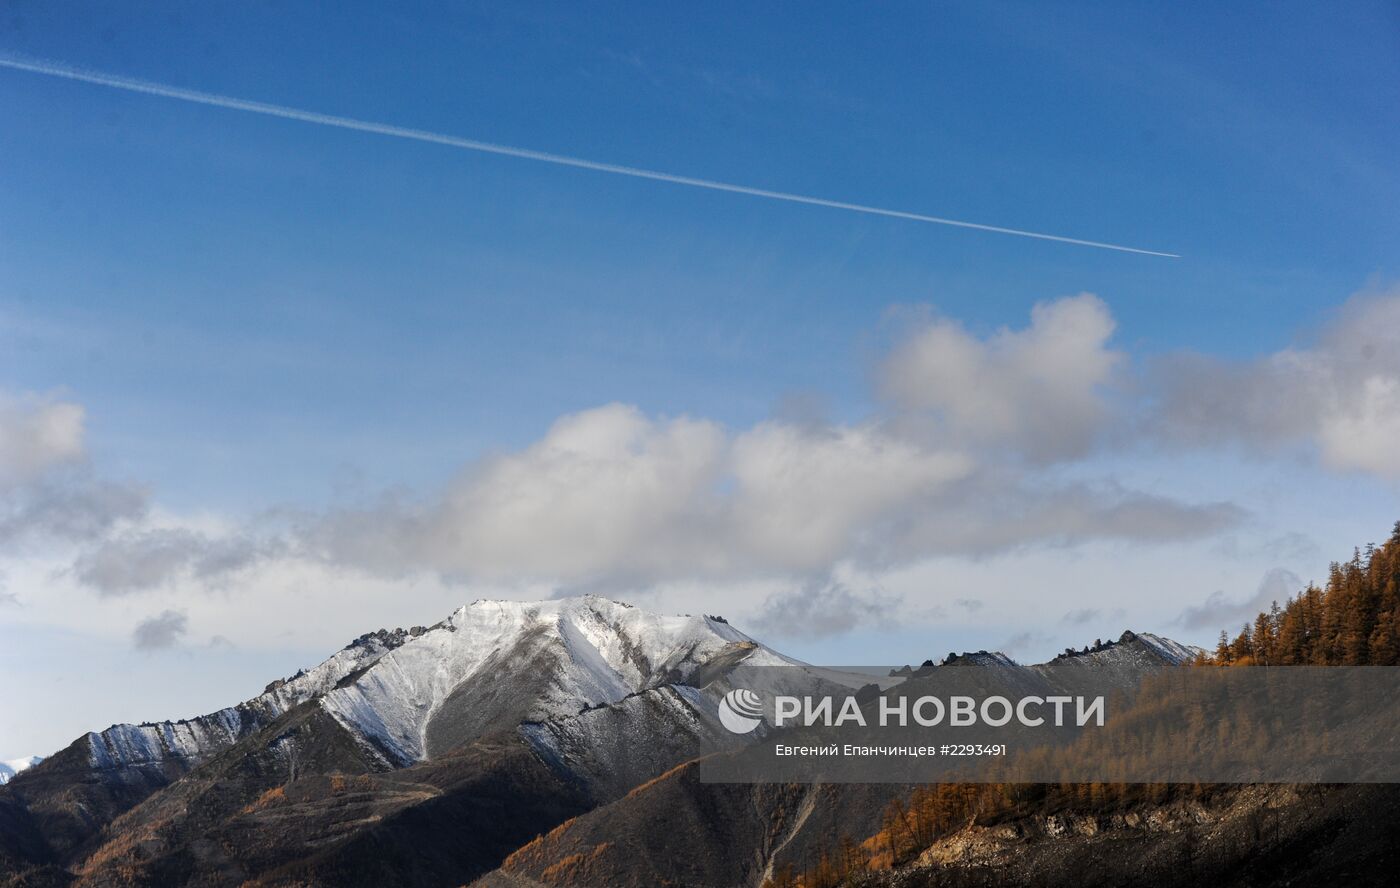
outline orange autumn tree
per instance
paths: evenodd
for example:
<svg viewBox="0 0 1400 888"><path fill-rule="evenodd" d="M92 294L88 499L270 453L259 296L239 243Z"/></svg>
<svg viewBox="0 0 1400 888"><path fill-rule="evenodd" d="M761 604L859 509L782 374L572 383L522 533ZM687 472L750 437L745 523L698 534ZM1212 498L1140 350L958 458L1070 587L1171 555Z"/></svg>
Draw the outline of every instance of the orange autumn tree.
<svg viewBox="0 0 1400 888"><path fill-rule="evenodd" d="M1232 638L1222 630L1215 652L1196 659L1197 666L1294 665L1400 665L1400 525L1398 521L1385 544L1354 550L1351 560L1331 564L1325 586L1310 584L1282 605L1276 601ZM907 797L894 800L885 811L881 831L859 843L843 835L837 851L824 851L816 863L800 873L790 863L778 868L763 888L837 888L858 872L901 865L912 860L939 839L972 824L1028 814L1087 808L1098 810L1142 802L1161 803L1173 798L1204 798L1219 788L1206 784L938 784L914 787Z"/></svg>
<svg viewBox="0 0 1400 888"><path fill-rule="evenodd" d="M1280 607L1277 603L1244 626L1233 639L1223 632L1210 662L1219 665L1400 665L1400 521L1389 538L1382 546L1355 550L1350 561L1332 563L1325 586L1311 584Z"/></svg>

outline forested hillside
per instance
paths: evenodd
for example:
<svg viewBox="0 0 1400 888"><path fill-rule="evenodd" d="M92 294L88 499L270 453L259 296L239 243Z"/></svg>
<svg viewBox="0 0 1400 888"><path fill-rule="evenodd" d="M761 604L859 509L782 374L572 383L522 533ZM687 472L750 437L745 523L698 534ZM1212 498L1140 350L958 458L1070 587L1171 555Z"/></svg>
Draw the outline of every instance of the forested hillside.
<svg viewBox="0 0 1400 888"><path fill-rule="evenodd" d="M968 859L936 862L942 846L959 843L958 837L983 836L999 830L1016 837L1010 842L1019 849L995 863L1008 868L1044 852L1031 846L1076 837L1055 835L1054 827L1034 838L1035 825L1078 821L1093 834L1111 834L1112 825L1157 817L1162 825L1189 809L1191 818L1208 822L1238 820L1233 830L1259 837L1259 851L1287 857L1287 836L1280 836L1278 824L1290 816L1301 836L1314 816L1340 835L1362 819L1395 830L1394 794L1354 787L1252 787L1187 784L1070 783L1066 784L963 783L919 786L889 804L877 834L859 837L839 836L804 871L790 866L776 870L763 888L837 888L843 886L896 884L885 879L913 867L899 886L996 884L997 871L984 864L967 870ZM1385 543L1354 550L1351 560L1331 563L1325 585L1310 584L1282 604L1276 602L1232 637L1223 630L1215 652L1198 657L1194 668L1293 665L1400 665L1400 525L1398 521ZM1183 823L1178 831L1191 859L1213 853L1195 844L1207 840L1192 834L1196 827ZM1232 850L1216 847L1216 865L1229 869ZM1272 824L1275 833L1269 846L1262 824ZM1322 816L1335 808L1349 812L1345 817Z"/></svg>
<svg viewBox="0 0 1400 888"><path fill-rule="evenodd" d="M1311 584L1281 606L1277 602L1232 637L1224 630L1210 662L1220 665L1395 665L1400 662L1400 522L1396 524L1389 539L1382 545L1355 550L1350 561L1332 563L1324 588Z"/></svg>

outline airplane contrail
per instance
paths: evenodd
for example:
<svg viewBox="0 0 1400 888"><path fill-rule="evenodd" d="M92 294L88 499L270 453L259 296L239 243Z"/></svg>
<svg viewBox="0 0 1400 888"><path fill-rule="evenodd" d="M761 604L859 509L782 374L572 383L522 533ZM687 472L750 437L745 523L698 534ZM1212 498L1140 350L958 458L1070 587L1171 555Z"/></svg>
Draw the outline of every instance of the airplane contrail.
<svg viewBox="0 0 1400 888"><path fill-rule="evenodd" d="M327 114L188 89L49 62L0 56L0 67L61 78L177 100L363 132L449 146L457 148L711 190L888 217L1130 253L1180 259L1179 254L947 218L747 186L591 160L427 131Z"/></svg>

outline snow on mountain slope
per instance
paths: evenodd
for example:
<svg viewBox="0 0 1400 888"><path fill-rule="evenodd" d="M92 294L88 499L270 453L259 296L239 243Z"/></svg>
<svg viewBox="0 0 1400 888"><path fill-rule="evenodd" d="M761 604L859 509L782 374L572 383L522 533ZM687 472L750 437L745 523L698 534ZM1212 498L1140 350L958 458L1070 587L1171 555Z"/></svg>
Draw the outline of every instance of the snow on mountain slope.
<svg viewBox="0 0 1400 888"><path fill-rule="evenodd" d="M400 629L395 633L383 632L362 636L315 667L269 685L263 694L243 703L193 719L153 723L114 725L100 732L91 732L87 735L90 766L105 769L177 762L192 766L254 732L294 706L323 694L349 675L371 664L411 636Z"/></svg>
<svg viewBox="0 0 1400 888"><path fill-rule="evenodd" d="M901 680L811 666L767 648L730 629L743 641L731 641L718 648L698 648L688 656L686 669L666 668L658 681L621 699L543 721L520 724L519 732L541 756L589 787L596 800L616 797L674 767L677 763L743 745L772 731L774 701L777 695L844 698L853 691L897 683ZM754 691L762 701L769 720L750 734L736 735L723 726L718 711L721 699L736 687Z"/></svg>
<svg viewBox="0 0 1400 888"><path fill-rule="evenodd" d="M1125 689L1137 686L1148 675L1188 663L1196 657L1200 650L1157 635L1127 631L1118 639L1086 652L1061 655L1046 663L1030 667L1061 687L1077 693L1089 685L1100 687L1106 685Z"/></svg>
<svg viewBox="0 0 1400 888"><path fill-rule="evenodd" d="M43 760L43 756L33 756L24 758L0 762L0 785L3 785L18 774L37 764Z"/></svg>
<svg viewBox="0 0 1400 888"><path fill-rule="evenodd" d="M155 724L120 725L87 735L89 763L98 769L174 764L187 769L261 729L295 706L311 702L349 732L360 748L385 767L400 767L433 757L494 731L573 720L569 725L532 732L536 748L568 758L586 745L608 745L611 738L588 739L588 726L621 726L628 711L642 712L647 706L622 707L614 716L575 719L589 711L617 705L644 692L684 685L686 693L655 698L649 712L675 715L671 727L690 732L695 717L713 723L719 699L731 688L747 688L770 700L776 694L839 694L876 681L883 686L897 680L821 669L779 654L714 616L664 616L604 598L587 596L538 602L482 600L463 607L434 627L368 633L314 668L268 686L264 693L246 702L199 718ZM1126 633L1119 641L1026 668L999 654L966 654L956 660L1002 675L1009 686L1072 686L1107 675L1126 685L1138 682L1145 674L1192 659L1198 651L1154 635Z"/></svg>
<svg viewBox="0 0 1400 888"><path fill-rule="evenodd" d="M593 797L598 800L619 797L635 786L664 773L679 762L742 744L749 739L725 731L715 714L715 704L689 685L668 685L631 695L619 702L550 721L522 724L518 730L538 755L579 784L588 786Z"/></svg>
<svg viewBox="0 0 1400 888"><path fill-rule="evenodd" d="M814 671L766 648L722 620L706 616L665 616L603 598L587 596L542 602L478 601L459 610L437 627L388 654L356 680L327 693L320 704L343 725L368 741L393 765L406 765L493 729L566 718L661 685L688 683L719 661ZM793 683L811 693L816 678Z"/></svg>
<svg viewBox="0 0 1400 888"><path fill-rule="evenodd" d="M1185 645L1170 639L1150 633L1137 633L1136 638L1153 649L1166 659L1178 665L1192 661L1198 656L1207 653L1203 648Z"/></svg>
<svg viewBox="0 0 1400 888"><path fill-rule="evenodd" d="M493 730L574 715L585 709L615 703L642 690L702 677L708 682L718 664L745 663L752 684L762 686L761 667L779 667L780 682L809 693L817 683L858 687L869 678L819 670L769 650L718 617L657 614L608 599L588 596L539 602L476 601L433 627L367 633L317 666L269 685L264 693L240 704L188 720L116 725L81 738L90 767L101 770L173 766L187 770L254 733L298 705L314 701L388 767L396 767L422 760Z"/></svg>

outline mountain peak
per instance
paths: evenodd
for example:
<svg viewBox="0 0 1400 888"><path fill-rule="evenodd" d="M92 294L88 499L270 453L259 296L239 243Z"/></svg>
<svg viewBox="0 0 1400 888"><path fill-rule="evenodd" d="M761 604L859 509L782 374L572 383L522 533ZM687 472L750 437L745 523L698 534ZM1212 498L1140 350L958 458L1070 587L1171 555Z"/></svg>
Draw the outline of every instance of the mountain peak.
<svg viewBox="0 0 1400 888"><path fill-rule="evenodd" d="M681 680L729 645L753 640L727 624L699 616L658 614L593 594L540 601L478 600L458 609L449 619L388 652L361 675L324 695L321 705L341 724L369 740L391 764L402 764L423 759L472 733L576 714L581 709L614 703L649 687Z"/></svg>
<svg viewBox="0 0 1400 888"><path fill-rule="evenodd" d="M1049 668L1062 661L1080 658L1100 659L1095 656L1121 648L1120 655L1133 651L1163 660L1170 665L1180 665L1194 660L1203 649L1182 644L1171 639L1150 633L1139 633L1126 629L1117 640L1106 641L1099 639L1078 649L1068 648L1047 662L1028 667L1035 669ZM908 665L888 671L889 677L905 677L926 675L935 668L952 665L961 666L974 665L986 667L1017 667L1019 663L1003 652L983 650L974 651L952 652L936 663L930 658L916 669Z"/></svg>

